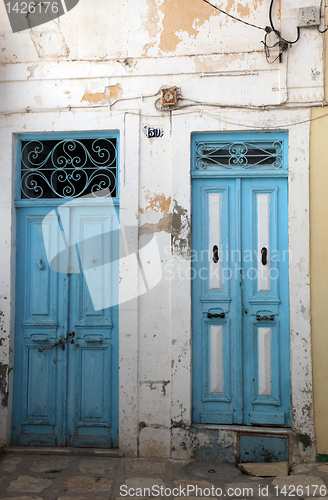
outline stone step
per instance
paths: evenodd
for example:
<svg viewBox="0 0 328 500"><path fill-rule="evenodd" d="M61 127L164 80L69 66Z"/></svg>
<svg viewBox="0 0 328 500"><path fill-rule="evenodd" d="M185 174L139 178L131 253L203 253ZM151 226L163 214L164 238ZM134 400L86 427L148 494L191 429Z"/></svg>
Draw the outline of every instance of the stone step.
<svg viewBox="0 0 328 500"><path fill-rule="evenodd" d="M288 462L263 463L254 463L248 462L250 463L239 463L238 467L244 474L249 475L260 477L267 477L288 476L290 468Z"/></svg>

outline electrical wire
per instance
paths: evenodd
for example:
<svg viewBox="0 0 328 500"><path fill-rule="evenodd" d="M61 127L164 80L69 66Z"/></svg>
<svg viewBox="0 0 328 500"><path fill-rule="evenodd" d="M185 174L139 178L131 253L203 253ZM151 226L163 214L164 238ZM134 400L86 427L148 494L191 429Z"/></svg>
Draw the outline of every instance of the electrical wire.
<svg viewBox="0 0 328 500"><path fill-rule="evenodd" d="M213 4L207 0L202 0L206 3L211 6L215 9L233 19L244 24L258 29L263 30L267 32L271 32L271 28L268 26L267 26L264 28L254 24L248 22L236 17L232 15L220 8Z"/></svg>
<svg viewBox="0 0 328 500"><path fill-rule="evenodd" d="M262 42L264 46L266 58L268 63L272 64L279 59L280 63L282 60L282 56L283 52L287 50L289 45L295 44L299 41L300 37L300 27L297 28L297 38L291 41L286 39L282 37L280 31L276 29L273 20L273 10L274 0L271 0L269 10L269 19L271 27L271 32L277 37L278 41L270 46L267 42L267 38L270 32L267 32L263 41ZM279 52L277 56L272 60L270 60L270 50L277 47L279 48Z"/></svg>
<svg viewBox="0 0 328 500"><path fill-rule="evenodd" d="M251 124L242 123L231 120L228 120L220 115L216 115L207 111L203 110L199 110L183 112L176 112L175 113L173 109L170 113L170 117L183 116L189 114L195 114L196 111L198 114L208 116L221 122L226 124L240 127L241 129L245 128L263 130L277 130L288 129L293 126L301 125L307 123L311 123L317 120L328 117L328 113L323 115L312 118L305 119L297 121L293 121L288 123L282 123L275 126L265 125L259 125L255 123ZM141 117L156 117L151 115L145 114L140 114L132 111L128 111L127 114L138 115ZM321 105L317 107L322 107Z"/></svg>
<svg viewBox="0 0 328 500"><path fill-rule="evenodd" d="M170 110L170 116L183 116L196 113L216 119L224 123L242 128L269 130L274 130L287 129L291 127L303 124L308 123L328 117L328 113L316 117L285 123L278 124L274 126L267 125L258 125L258 121L252 124L242 123L224 118L220 115L217 115L203 109L199 110L179 111L179 108L174 110ZM83 106L81 107L70 107L53 110L49 109L45 110L36 110L30 109L29 113L46 113L55 111L60 112L74 112L90 110L90 107ZM125 111L123 115L132 115L139 116L143 118L158 118L159 115L154 115L146 113L141 113L137 110L133 111ZM4 118L11 115L24 114L24 110L20 111L16 111L9 113L0 113L0 117L3 116ZM308 106L299 106L284 108L284 110L289 109L307 109L310 107ZM319 104L311 107L317 108L321 107L328 108L328 103L325 103L325 105ZM101 108L106 111L106 106L93 106L96 108ZM248 107L238 106L239 109L251 109ZM260 110L260 107L256 108L254 106L253 111ZM268 111L270 108L261 107L263 110ZM222 108L230 108L231 106L222 106ZM122 114L121 109L116 114ZM6 128L6 124L2 127L0 124L0 128ZM271 106L271 109L276 108L275 106Z"/></svg>
<svg viewBox="0 0 328 500"><path fill-rule="evenodd" d="M274 1L275 0L271 0L269 11L269 17L270 23L272 30L276 35L279 39L281 41L288 45L294 44L299 41L300 37L300 29L298 26L297 31L297 38L293 41L288 41L283 38L280 33L274 26L273 21L272 12Z"/></svg>
<svg viewBox="0 0 328 500"><path fill-rule="evenodd" d="M300 27L297 28L297 38L292 41L285 40L281 35L279 31L274 26L272 13L274 0L271 0L269 11L270 26L262 27L248 22L234 16L213 4L208 0L202 0L206 3L211 6L215 9L233 19L246 25L265 31L265 35L264 39L261 43L264 45L265 55L268 63L272 64L279 59L280 63L282 60L282 53L287 49L289 44L294 44L299 41L300 35ZM278 40L275 44L269 45L267 41L267 38L270 33L274 33ZM279 52L277 56L272 60L270 59L271 55L270 50L277 47L279 48Z"/></svg>
<svg viewBox="0 0 328 500"><path fill-rule="evenodd" d="M312 122L319 119L327 117L328 113L324 115L316 117L288 123L284 123L274 126L266 125L268 124L262 126L257 124L251 124L241 123L229 120L226 119L208 112L203 112L203 114L211 117L212 118L217 119L226 124L236 126L243 128L255 129L262 130L274 130L289 129L290 127Z"/></svg>
<svg viewBox="0 0 328 500"><path fill-rule="evenodd" d="M268 45L267 40L268 33L266 33L264 40L264 41L260 42L264 45L265 55L268 63L273 64L277 59L281 60L281 56L283 51L287 49L286 48L284 44L282 47L282 42L279 40L275 43L272 45ZM271 52L270 54L270 49L272 49L279 46L280 50L278 55L272 60L270 60Z"/></svg>
<svg viewBox="0 0 328 500"><path fill-rule="evenodd" d="M326 32L327 32L328 28L328 25L324 30L320 30L318 26L318 29L319 33L323 33L322 34ZM320 7L320 15L322 11L322 6L323 0L321 0Z"/></svg>

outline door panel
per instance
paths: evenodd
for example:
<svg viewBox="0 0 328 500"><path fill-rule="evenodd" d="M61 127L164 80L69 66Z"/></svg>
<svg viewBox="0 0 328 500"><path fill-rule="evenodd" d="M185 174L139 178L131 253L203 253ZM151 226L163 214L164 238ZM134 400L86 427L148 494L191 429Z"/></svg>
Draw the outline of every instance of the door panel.
<svg viewBox="0 0 328 500"><path fill-rule="evenodd" d="M56 397L56 388L63 390L61 383L61 373L63 365L63 351L55 349L44 350L41 354L38 350L56 342L62 334L63 328L58 315L59 289L63 288L63 275L53 273L48 265L42 230L42 221L48 210L44 208L40 209L20 209L17 219L16 322L14 378L13 439L13 444L24 445L45 445L54 446L57 441L56 437L58 433L57 424L61 411L57 404ZM58 242L55 236L52 243L56 249ZM47 230L55 220L49 219Z"/></svg>
<svg viewBox="0 0 328 500"><path fill-rule="evenodd" d="M241 289L243 308L243 328L244 392L245 424L253 424L290 425L289 339L288 258L288 241L287 178L272 179L248 178L242 180L242 233L243 281ZM264 367L263 357L266 357L266 363ZM267 389L263 391L264 381Z"/></svg>
<svg viewBox="0 0 328 500"><path fill-rule="evenodd" d="M193 178L192 231L193 259L192 301L193 307L193 401L194 421L205 423L233 423L279 425L290 425L289 337L288 280L288 245L287 178Z"/></svg>
<svg viewBox="0 0 328 500"><path fill-rule="evenodd" d="M240 359L241 352L240 333L240 322L235 312L238 305L237 291L234 280L231 280L230 272L238 275L238 264L231 260L235 255L234 249L237 248L238 234L230 224L231 214L236 214L236 182L232 179L226 179L215 182L196 178L193 182L192 232L193 250L193 294L192 298L193 312L193 387L194 393L193 402L195 422L210 423L242 423L242 406L238 403L241 396L241 366L236 360Z"/></svg>
<svg viewBox="0 0 328 500"><path fill-rule="evenodd" d="M13 426L12 442L17 445L82 446L92 446L103 447L118 446L118 306L109 307L109 297L117 295L118 279L118 261L111 262L111 257L118 254L117 239L110 236L112 220L116 215L113 206L68 207L64 205L58 208L44 207L17 208L17 248L16 323ZM100 280L87 283L83 271L98 270L106 264ZM99 310L99 301L107 308Z"/></svg>
<svg viewBox="0 0 328 500"><path fill-rule="evenodd" d="M111 299L118 295L118 261L115 257L118 253L118 240L110 237L111 232L116 230L115 222L117 214L106 211L102 208L94 207L92 211L83 207L70 208L70 241L76 244L78 260L84 272L71 274L71 284L69 318L69 330L75 332L74 343L69 351L68 422L68 444L74 446L89 446L108 447L113 444L118 445L118 430L113 428L111 420L118 421L118 345L117 332L115 327L118 323L118 307L108 307ZM112 380L112 374L116 374L116 379Z"/></svg>

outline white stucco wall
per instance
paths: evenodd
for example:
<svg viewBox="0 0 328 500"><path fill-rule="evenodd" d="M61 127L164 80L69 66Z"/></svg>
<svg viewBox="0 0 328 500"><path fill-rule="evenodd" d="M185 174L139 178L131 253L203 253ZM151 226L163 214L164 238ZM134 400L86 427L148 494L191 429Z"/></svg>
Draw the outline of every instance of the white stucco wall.
<svg viewBox="0 0 328 500"><path fill-rule="evenodd" d="M135 299L120 305L120 450L127 455L187 458L193 451L188 428L191 422L191 295L190 281L178 277L177 266L188 271L190 264L187 250L181 250L180 242L188 242L190 227L190 140L192 132L238 130L289 130L289 233L292 259L290 271L291 367L293 427L297 434L308 436L313 444L311 341L310 337L308 176L309 166L309 106L320 104L324 100L323 55L323 39L316 29L302 29L300 40L283 54L281 62L267 63L261 43L265 32L238 23L213 10L200 0L178 2L153 0L112 1L110 9L105 0L94 3L80 0L78 6L57 21L20 33L12 34L4 6L0 4L0 162L2 189L0 198L2 243L0 250L0 363L4 376L1 388L3 401L0 407L0 444L10 444L12 393L12 370L7 381L7 368L13 368L15 299L15 271L14 146L16 134L31 132L119 130L121 141L120 210L121 224L136 227L131 243L136 252L143 239L150 232L155 232L161 252L163 278L157 287ZM225 0L219 4L231 13L261 26L268 25L269 0L252 0L243 6L232 0ZM169 112L157 109L159 89L164 86L178 86L181 90L180 109ZM280 29L285 37L295 38L296 30L296 10L293 0L282 0ZM126 282L137 292L143 285L137 265L128 268L120 265L121 292ZM296 440L292 453L295 460L314 459L315 448ZM163 127L163 138L148 139L143 131L146 126ZM298 6L320 5L318 0L299 0Z"/></svg>

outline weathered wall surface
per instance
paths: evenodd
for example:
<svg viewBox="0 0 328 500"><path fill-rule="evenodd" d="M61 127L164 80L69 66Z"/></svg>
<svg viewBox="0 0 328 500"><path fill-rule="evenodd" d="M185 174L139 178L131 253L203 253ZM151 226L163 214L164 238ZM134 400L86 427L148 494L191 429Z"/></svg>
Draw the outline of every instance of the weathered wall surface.
<svg viewBox="0 0 328 500"><path fill-rule="evenodd" d="M2 246L0 252L0 400L0 444L10 442L11 384L8 375L13 350L15 261L14 159L13 148L15 133L119 129L121 138L121 216L127 225L139 225L139 245L150 232L155 232L161 251L163 278L159 285L133 303L120 305L120 448L127 455L155 456L181 458L189 457L195 444L188 431L191 421L191 337L190 282L186 277L190 268L190 134L196 131L282 129L290 131L290 243L294 251L290 274L291 298L291 364L293 407L293 422L296 438L293 454L295 460L313 459L312 382L308 271L309 265L308 183L309 105L319 105L324 98L323 36L314 28L301 30L301 39L282 55L282 62L267 63L263 48L264 31L244 25L218 12L200 0L119 0L90 2L80 0L78 6L57 20L34 29L12 35L4 6L0 2L0 141ZM269 0L223 0L217 3L229 13L262 27L268 25ZM284 37L293 40L296 36L296 8L293 0L275 0L274 17ZM159 89L164 86L178 86L181 90L180 108L170 114L158 109ZM137 269L120 269L121 279L130 280L133 288L142 287ZM149 140L144 131L147 126L161 127L164 132L161 138ZM320 5L320 0L298 0L297 7ZM223 448L235 447L234 437L224 437Z"/></svg>

